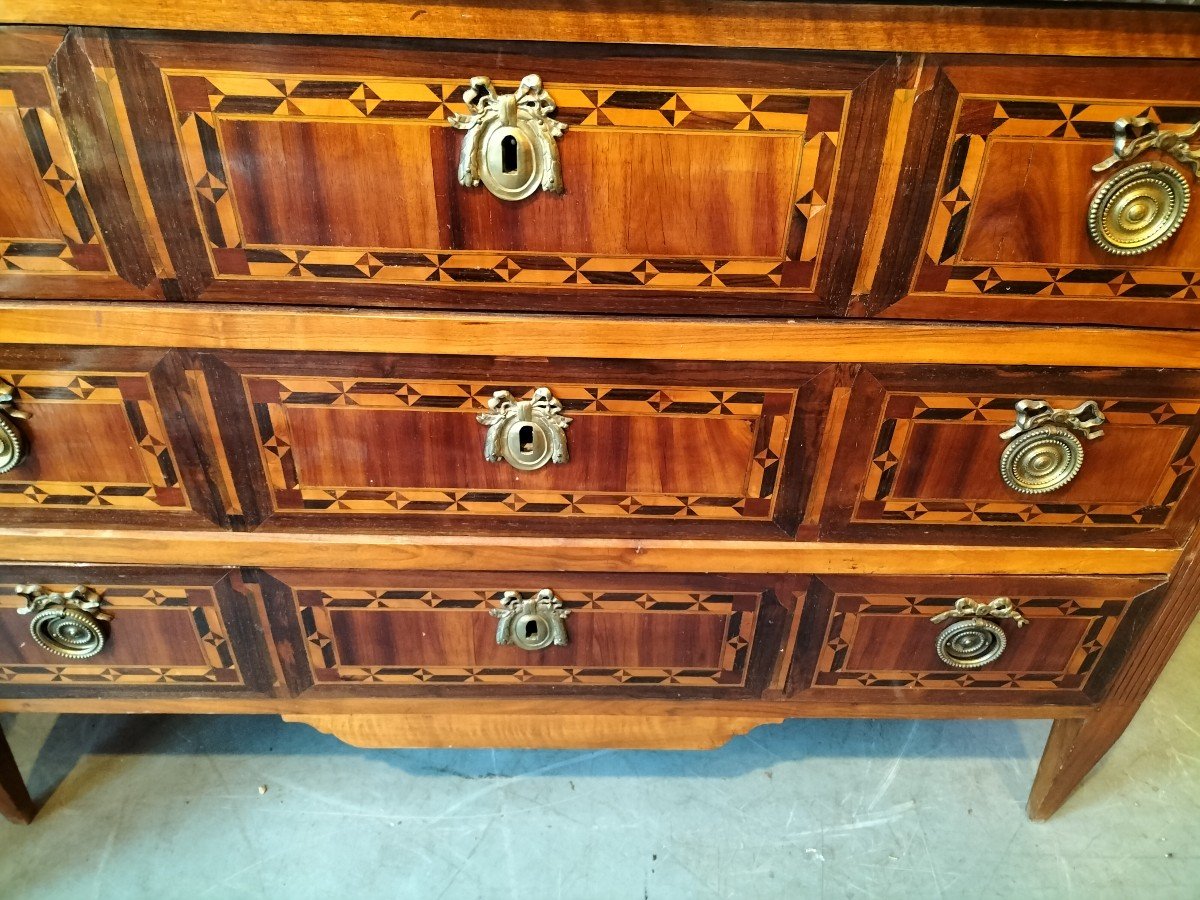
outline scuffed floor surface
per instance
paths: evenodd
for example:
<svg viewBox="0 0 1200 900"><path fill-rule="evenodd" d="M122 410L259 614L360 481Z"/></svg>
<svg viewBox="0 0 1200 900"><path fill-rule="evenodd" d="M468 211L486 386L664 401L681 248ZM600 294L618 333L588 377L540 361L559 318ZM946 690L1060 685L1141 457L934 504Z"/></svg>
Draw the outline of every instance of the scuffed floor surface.
<svg viewBox="0 0 1200 900"><path fill-rule="evenodd" d="M1049 725L1043 722L795 721L761 728L712 752L360 751L305 727L257 717L126 717L19 715L3 721L32 791L46 805L34 827L0 826L0 898L27 898L422 898L789 898L844 897L1195 898L1200 877L1200 698L1192 676L1200 667L1199 627L1190 635L1126 736L1056 818L1044 826L1028 823L1022 808Z"/></svg>

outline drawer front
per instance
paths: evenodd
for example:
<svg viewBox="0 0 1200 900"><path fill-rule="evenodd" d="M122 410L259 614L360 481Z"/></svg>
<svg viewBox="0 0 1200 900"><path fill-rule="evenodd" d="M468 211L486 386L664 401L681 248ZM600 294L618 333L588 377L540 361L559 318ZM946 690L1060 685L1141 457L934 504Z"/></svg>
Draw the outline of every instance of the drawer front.
<svg viewBox="0 0 1200 900"><path fill-rule="evenodd" d="M1009 540L1094 541L1153 546L1182 544L1192 529L1200 500L1194 481L1200 456L1200 381L1194 375L1169 371L1085 374L1060 370L1004 370L870 367L860 374L850 406L824 520L829 536L870 540L995 542ZM1104 420L1095 438L1071 427L1064 428L1082 461L1076 476L1059 487L1036 494L1017 489L1005 480L1005 460L1038 466L1039 428L1028 429L1028 436L1004 437L1018 423L1018 402L1043 399L1053 409L1069 410L1093 400Z"/></svg>
<svg viewBox="0 0 1200 900"><path fill-rule="evenodd" d="M246 461L243 506L254 523L265 527L376 528L390 523L425 529L464 528L600 529L619 521L624 527L701 534L779 535L793 529L812 475L833 370L807 366L773 368L718 365L464 359L340 355L224 354L208 358L206 375L229 456ZM564 442L564 458L531 471L485 457L493 432L490 403L503 390L517 406L545 387L562 409L553 431Z"/></svg>
<svg viewBox="0 0 1200 900"><path fill-rule="evenodd" d="M179 268L202 274L202 298L437 305L668 311L826 311L845 299L832 282L852 271L854 260L833 259L834 249L857 246L866 218L852 211L875 187L853 185L840 148L858 144L860 171L876 171L885 110L866 103L893 74L861 58L822 59L764 54L696 59L679 49L630 49L618 59L588 47L501 48L483 55L449 47L433 52L399 44L367 51L344 42L166 43L131 37L121 40L123 89L145 161L152 167L163 219L186 215L193 240ZM498 96L512 94L530 73L540 76L562 134L531 147L530 158L557 154L562 193L541 189L520 200L500 199L483 184L464 186L459 170L465 144L479 135L451 127L451 117L472 115L464 96L474 76L491 78Z"/></svg>
<svg viewBox="0 0 1200 900"><path fill-rule="evenodd" d="M641 694L748 696L762 692L777 654L787 615L774 583L761 578L711 575L635 576L565 573L426 573L270 571L263 585L280 642L290 642L297 665L296 686L303 694L390 694L481 691L588 691L634 696ZM551 592L562 639L538 650L514 643L513 635L529 625L518 608L506 622L505 594L512 591L522 602L544 591Z"/></svg>
<svg viewBox="0 0 1200 900"><path fill-rule="evenodd" d="M0 296L13 297L145 299L159 294L115 154L103 155L106 137L92 73L76 78L76 43L65 41L62 29L0 29Z"/></svg>
<svg viewBox="0 0 1200 900"><path fill-rule="evenodd" d="M1200 216L1192 208L1173 235L1153 249L1128 255L1101 245L1089 233L1089 210L1094 200L1117 211L1134 201L1125 229L1160 233L1152 209L1162 215L1162 227L1187 206L1186 193L1195 191L1197 174L1187 162L1153 147L1097 173L1093 168L1114 154L1114 121L1144 117L1161 133L1194 131L1200 120L1200 66L1194 63L1048 63L1016 59L1004 62L946 63L937 87L925 101L928 115L913 115L912 152L927 145L928 155L913 165L924 167L925 191L911 209L898 208L891 235L895 256L886 256L876 294L877 306L899 301L890 312L921 318L970 318L1200 327ZM1141 177L1125 171L1148 164L1167 165L1171 194L1155 181L1104 194L1108 179ZM939 114L950 125L934 140L918 140L915 132ZM1200 152L1200 133L1189 138L1194 152ZM923 235L910 223L925 222Z"/></svg>
<svg viewBox="0 0 1200 900"><path fill-rule="evenodd" d="M0 569L0 696L94 695L99 690L206 693L266 691L272 678L264 669L259 610L237 575L217 570L178 570L164 571L103 568L6 566ZM83 644L88 621L79 617L90 617L104 638L98 652L90 656L65 656L53 649L64 641ZM100 602L98 608L79 610L79 603L67 599L77 587Z"/></svg>
<svg viewBox="0 0 1200 900"><path fill-rule="evenodd" d="M19 447L20 462L0 476L0 515L10 524L74 524L212 528L214 514L193 448L192 428L178 402L169 356L160 351L89 349L57 350L4 347L0 349L0 392L11 394L11 402L0 402L0 457L12 462L12 447Z"/></svg>
<svg viewBox="0 0 1200 900"><path fill-rule="evenodd" d="M827 699L885 700L903 695L906 701L947 700L947 692L960 693L964 700L1015 703L1079 702L1098 698L1122 656L1154 610L1163 586L1162 579L1112 579L1010 576L897 577L821 576L811 584L796 657L789 680L789 691ZM951 627L959 636L947 635L944 654L960 662L975 662L978 655L996 651L989 632L980 632L976 616L952 614L963 596L983 605L1005 597L1023 620L984 614L983 619L1003 634L1003 648L994 660L974 669L950 665L939 655L938 638Z"/></svg>

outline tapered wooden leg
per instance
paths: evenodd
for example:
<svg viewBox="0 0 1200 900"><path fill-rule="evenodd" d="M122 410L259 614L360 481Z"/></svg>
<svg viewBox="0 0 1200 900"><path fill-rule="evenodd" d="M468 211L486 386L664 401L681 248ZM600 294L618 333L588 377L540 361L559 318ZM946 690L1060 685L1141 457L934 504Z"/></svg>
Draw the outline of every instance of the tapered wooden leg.
<svg viewBox="0 0 1200 900"><path fill-rule="evenodd" d="M1137 705L1114 705L1100 710L1087 718L1058 720L1053 724L1028 801L1027 810L1029 818L1035 821L1044 821L1056 812L1122 734L1136 712Z"/></svg>
<svg viewBox="0 0 1200 900"><path fill-rule="evenodd" d="M0 733L0 813L9 821L20 824L28 824L34 819L35 809L9 746L2 733Z"/></svg>

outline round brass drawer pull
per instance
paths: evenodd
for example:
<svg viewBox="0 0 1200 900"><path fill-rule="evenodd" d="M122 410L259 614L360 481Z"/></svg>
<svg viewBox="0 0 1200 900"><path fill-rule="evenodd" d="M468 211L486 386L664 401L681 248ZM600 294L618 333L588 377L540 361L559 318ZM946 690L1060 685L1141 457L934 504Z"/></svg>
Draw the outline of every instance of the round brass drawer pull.
<svg viewBox="0 0 1200 900"><path fill-rule="evenodd" d="M501 608L491 610L491 615L499 619L495 642L499 645L514 645L522 649L532 651L541 650L552 645L564 646L568 644L565 619L569 613L550 589L544 589L531 597L523 597L516 591L505 591L501 599Z"/></svg>
<svg viewBox="0 0 1200 900"><path fill-rule="evenodd" d="M1044 400L1024 399L1016 404L1017 421L1015 425L1001 434L1002 439L1009 441L1000 458L1000 473L1005 485L1019 493L1040 494L1056 490L1070 483L1080 471L1084 460L1083 444L1078 435L1093 440L1103 435L1102 426L1106 420L1096 401L1088 401L1072 409L1056 409Z"/></svg>
<svg viewBox="0 0 1200 900"><path fill-rule="evenodd" d="M1103 249L1117 255L1133 255L1150 251L1167 241L1182 225L1189 207L1190 191L1181 171L1173 166L1155 161L1132 166L1117 171L1104 181L1089 205L1087 216L1088 231L1093 241ZM1117 119L1114 123L1113 154L1091 168L1093 172L1104 172L1151 150L1170 157L1192 170L1193 177L1200 178L1200 154L1189 143L1200 133L1200 122L1183 130L1163 129L1147 117Z"/></svg>
<svg viewBox="0 0 1200 900"><path fill-rule="evenodd" d="M10 471L20 465L27 452L27 445L20 430L16 427L15 420L28 418L26 414L14 408L15 396L15 388L0 379L0 474Z"/></svg>
<svg viewBox="0 0 1200 900"><path fill-rule="evenodd" d="M16 610L21 615L31 615L30 632L33 639L42 649L60 656L76 659L85 659L98 655L106 646L107 636L104 624L112 618L98 611L101 604L100 595L93 590L81 585L64 594L52 591L37 585L18 585L15 591L26 598L26 606Z"/></svg>
<svg viewBox="0 0 1200 900"><path fill-rule="evenodd" d="M517 401L509 391L496 391L488 402L489 412L477 415L477 421L488 427L484 445L484 458L490 462L506 462L518 470L527 471L537 470L550 463L561 464L569 461L565 430L572 420L561 414L562 405L545 386L534 391L531 399Z"/></svg>
<svg viewBox="0 0 1200 900"><path fill-rule="evenodd" d="M1007 646L1007 637L1003 629L995 620L1009 619L1015 622L1018 628L1028 624L1028 620L1018 611L1010 598L1001 596L988 603L978 603L970 598L958 598L954 607L932 618L931 622L936 624L951 618L959 619L941 631L935 640L935 650L940 660L949 667L965 669L979 669L1000 658Z"/></svg>
<svg viewBox="0 0 1200 900"><path fill-rule="evenodd" d="M1189 208L1190 191L1183 177L1175 168L1159 163L1143 163L1122 170L1109 177L1102 185L1090 204L1088 212L1088 228L1093 241L1102 248L1117 255L1133 255L1147 252L1166 242L1181 226Z"/></svg>

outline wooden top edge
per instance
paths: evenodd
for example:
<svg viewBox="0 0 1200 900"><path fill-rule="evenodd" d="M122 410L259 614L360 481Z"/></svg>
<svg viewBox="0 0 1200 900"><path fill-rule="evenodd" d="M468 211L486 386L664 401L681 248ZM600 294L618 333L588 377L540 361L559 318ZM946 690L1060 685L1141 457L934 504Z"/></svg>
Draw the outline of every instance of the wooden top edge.
<svg viewBox="0 0 1200 900"><path fill-rule="evenodd" d="M1022 54L1119 57L1132 45L1147 57L1200 58L1200 16L1188 10L1154 8L1030 7L779 2L772 0L536 0L516 4L500 0L400 2L393 0L220 0L188 4L152 0L7 0L0 12L0 23L41 24L286 34L353 35L408 38L662 44L852 51Z"/></svg>
<svg viewBox="0 0 1200 900"><path fill-rule="evenodd" d="M302 314L285 307L0 301L0 343L87 346L405 353L427 354L432 346L441 354L578 358L845 363L922 363L1200 369L1200 331L1136 330L1085 326L945 325L897 321L763 320L404 312L400 311L305 309Z"/></svg>

